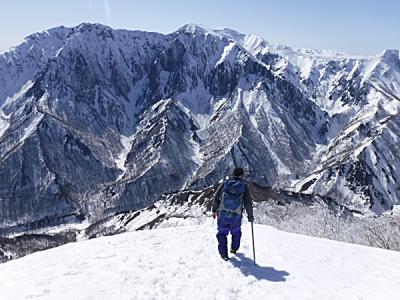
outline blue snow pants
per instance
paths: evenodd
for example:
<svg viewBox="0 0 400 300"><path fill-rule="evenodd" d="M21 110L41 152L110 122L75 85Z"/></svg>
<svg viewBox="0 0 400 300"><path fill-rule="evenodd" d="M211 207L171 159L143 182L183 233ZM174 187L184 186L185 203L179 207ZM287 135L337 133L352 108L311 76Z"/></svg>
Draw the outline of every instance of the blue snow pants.
<svg viewBox="0 0 400 300"><path fill-rule="evenodd" d="M230 215L224 214L224 212L221 212L218 217L218 223L217 221L218 228L218 232L216 236L218 241L218 250L221 256L227 257L228 253L227 240L227 235L231 232L232 238L231 249L238 250L240 246L241 232L242 215L236 215L238 214Z"/></svg>

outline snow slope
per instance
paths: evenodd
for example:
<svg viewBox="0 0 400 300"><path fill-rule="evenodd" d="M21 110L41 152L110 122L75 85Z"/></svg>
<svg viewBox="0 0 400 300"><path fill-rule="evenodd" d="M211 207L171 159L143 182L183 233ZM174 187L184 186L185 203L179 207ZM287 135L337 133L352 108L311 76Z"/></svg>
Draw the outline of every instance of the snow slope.
<svg viewBox="0 0 400 300"><path fill-rule="evenodd" d="M400 253L282 232L263 225L255 225L257 260L258 265L254 266L252 260L250 229L248 223L243 226L243 238L242 247L237 255L228 262L221 260L216 252L215 225L209 222L205 225L180 227L132 232L75 243L68 244L61 247L41 252L0 265L0 282L1 298L6 299L106 299L321 299L397 299L400 294L400 273L397 266L400 262Z"/></svg>

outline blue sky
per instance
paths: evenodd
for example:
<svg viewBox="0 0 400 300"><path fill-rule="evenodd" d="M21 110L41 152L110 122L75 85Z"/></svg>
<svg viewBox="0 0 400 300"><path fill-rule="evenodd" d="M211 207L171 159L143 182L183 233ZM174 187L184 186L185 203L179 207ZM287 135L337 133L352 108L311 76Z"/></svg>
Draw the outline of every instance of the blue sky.
<svg viewBox="0 0 400 300"><path fill-rule="evenodd" d="M199 23L211 28L228 27L244 33L258 34L271 42L277 42L294 47L332 49L355 54L376 54L387 48L400 49L399 31L400 27L400 1L394 0L290 0L269 1L255 0L238 1L232 0L72 0L65 1L56 0L0 0L0 49L4 50L22 40L28 34L61 25L74 26L84 22L94 22L106 24L114 28L118 28L153 31L168 33L187 23Z"/></svg>

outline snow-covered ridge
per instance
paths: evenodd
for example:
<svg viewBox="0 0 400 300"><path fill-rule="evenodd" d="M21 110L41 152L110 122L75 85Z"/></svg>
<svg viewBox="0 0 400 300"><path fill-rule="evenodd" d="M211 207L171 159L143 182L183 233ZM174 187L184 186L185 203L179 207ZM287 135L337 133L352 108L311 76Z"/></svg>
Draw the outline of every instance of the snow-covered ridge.
<svg viewBox="0 0 400 300"><path fill-rule="evenodd" d="M250 52L254 54L267 51L275 52L288 57L293 56L316 57L330 59L341 59L345 58L364 59L372 58L373 54L369 56L365 55L354 55L327 49L317 49L295 48L285 45L269 41L262 37L251 34L244 34L230 28L214 29L209 28L203 25L193 24L187 24L179 29L178 31L182 31L190 33L211 34L228 38L237 42Z"/></svg>
<svg viewBox="0 0 400 300"><path fill-rule="evenodd" d="M400 253L362 246L353 245L278 231L268 226L258 225L254 227L257 266L253 264L251 232L248 224L244 225L241 247L238 253L227 262L220 259L217 253L217 243L215 237L215 224L210 222L200 226L191 226L133 232L65 245L58 248L40 252L23 258L0 265L0 287L3 297L10 299L25 299L36 297L43 299L53 299L57 297L80 299L96 298L119 299L186 299L190 297L197 299L245 299L380 299L384 300L395 299L400 292L400 277L397 266L400 262Z"/></svg>

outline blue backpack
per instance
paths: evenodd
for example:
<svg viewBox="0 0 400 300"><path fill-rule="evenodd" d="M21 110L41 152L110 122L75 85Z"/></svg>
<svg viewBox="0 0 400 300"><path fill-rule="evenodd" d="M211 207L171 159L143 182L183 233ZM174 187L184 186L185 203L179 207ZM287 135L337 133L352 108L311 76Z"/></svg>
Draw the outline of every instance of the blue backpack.
<svg viewBox="0 0 400 300"><path fill-rule="evenodd" d="M243 201L243 197L245 190L245 186L244 181L231 178L224 182L223 195L219 210L224 211L230 213L241 214L242 212Z"/></svg>

